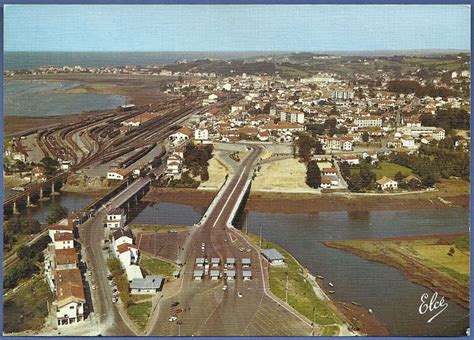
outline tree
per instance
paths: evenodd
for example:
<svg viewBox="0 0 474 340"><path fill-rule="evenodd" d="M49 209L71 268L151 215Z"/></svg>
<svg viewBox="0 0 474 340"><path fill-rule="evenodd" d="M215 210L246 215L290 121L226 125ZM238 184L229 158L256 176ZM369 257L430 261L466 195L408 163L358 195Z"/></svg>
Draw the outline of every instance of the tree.
<svg viewBox="0 0 474 340"><path fill-rule="evenodd" d="M370 166L368 165L361 165L360 172L359 172L361 179L363 188L367 188L372 185L375 181L376 180L376 176L374 172L372 172Z"/></svg>
<svg viewBox="0 0 474 340"><path fill-rule="evenodd" d="M361 177L359 173L356 173L352 174L349 181L348 182L348 187L350 191L357 192L361 192L363 188L363 185Z"/></svg>
<svg viewBox="0 0 474 340"><path fill-rule="evenodd" d="M432 176L428 175L428 176L422 179L422 183L427 187L434 187L434 186L436 182L435 178Z"/></svg>
<svg viewBox="0 0 474 340"><path fill-rule="evenodd" d="M321 173L316 161L312 160L313 161L309 161L307 165L306 184L312 188L319 188L321 184Z"/></svg>
<svg viewBox="0 0 474 340"><path fill-rule="evenodd" d="M20 171L20 176L22 176L22 174L25 170L26 172L27 167L25 163L19 160L17 160L15 164L15 168L16 168L19 173Z"/></svg>
<svg viewBox="0 0 474 340"><path fill-rule="evenodd" d="M398 183L402 182L404 178L403 174L399 171L395 174L394 178L396 182L397 181Z"/></svg>
<svg viewBox="0 0 474 340"><path fill-rule="evenodd" d="M60 206L55 206L54 208L49 215L46 221L47 224L50 225L55 223L68 216L68 209L64 207L59 205Z"/></svg>
<svg viewBox="0 0 474 340"><path fill-rule="evenodd" d="M369 136L368 132L365 131L362 135L362 141L364 142L368 142L369 140Z"/></svg>
<svg viewBox="0 0 474 340"><path fill-rule="evenodd" d="M351 171L349 163L345 161L344 161L339 164L340 169L340 172L343 177L343 178L347 179L350 177L351 173Z"/></svg>
<svg viewBox="0 0 474 340"><path fill-rule="evenodd" d="M48 176L50 176L54 175L59 167L59 163L58 161L51 158L52 157L46 156L48 157L44 157L40 162L45 170Z"/></svg>

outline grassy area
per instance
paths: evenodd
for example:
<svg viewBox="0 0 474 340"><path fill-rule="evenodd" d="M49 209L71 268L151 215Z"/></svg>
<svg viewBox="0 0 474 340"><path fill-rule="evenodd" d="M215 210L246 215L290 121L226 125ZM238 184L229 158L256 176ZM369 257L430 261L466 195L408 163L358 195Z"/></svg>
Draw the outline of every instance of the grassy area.
<svg viewBox="0 0 474 340"><path fill-rule="evenodd" d="M462 251L470 251L470 242L469 235L465 235L455 239L453 243L455 247Z"/></svg>
<svg viewBox="0 0 474 340"><path fill-rule="evenodd" d="M437 191L425 192L426 193L416 194L410 195L398 196L398 198L403 199L437 199L438 197L442 197L446 198L451 197L462 195L470 195L470 186L469 182L463 180L457 179L440 179L436 184ZM396 198L395 196L392 197Z"/></svg>
<svg viewBox="0 0 474 340"><path fill-rule="evenodd" d="M53 296L46 282L40 276L33 279L27 284L16 292L9 295L4 301L4 307L3 311L4 319L4 333L20 332L28 330L39 330L43 327L45 319L48 314L48 306L53 300Z"/></svg>
<svg viewBox="0 0 474 340"><path fill-rule="evenodd" d="M166 231L173 230L181 230L186 227L182 225L169 225L149 224L129 224L128 227L133 233L133 231L150 232Z"/></svg>
<svg viewBox="0 0 474 340"><path fill-rule="evenodd" d="M412 266L415 262L422 268L430 269L439 274L440 277L447 277L467 287L469 284L470 262L469 241L467 235L451 240L438 236L421 237L416 239L405 239L395 240L391 239L383 240L361 240L331 241L330 244L340 245L347 249L361 250L369 254L376 255L382 254L389 257L392 260L405 266ZM453 248L451 255L449 255L451 248Z"/></svg>
<svg viewBox="0 0 474 340"><path fill-rule="evenodd" d="M276 248L285 258L286 266L271 266L269 274L270 288L273 294L285 302L286 295L286 282L288 273L288 304L310 320L314 320L319 325L323 325L323 332L332 333L337 326L341 321L326 303L320 300L316 295L311 284L304 276L303 268L295 261L291 255L282 248L266 240L262 240L262 248ZM259 239L257 235L249 234L250 239L256 244L259 244Z"/></svg>
<svg viewBox="0 0 474 340"><path fill-rule="evenodd" d="M412 174L412 170L408 168L394 163L386 162L381 162L380 164L380 168L375 168L374 171L377 177L377 180L385 176L389 177L393 179L394 178L396 173L400 172L405 176Z"/></svg>
<svg viewBox="0 0 474 340"><path fill-rule="evenodd" d="M173 280L173 273L177 268L175 265L160 259L150 257L142 254L139 263L140 267L144 270L146 274L151 275L162 275L169 280Z"/></svg>
<svg viewBox="0 0 474 340"><path fill-rule="evenodd" d="M283 66L279 65L276 67L276 71L278 71L281 76L298 77L306 77L310 76L310 73L294 68L287 66Z"/></svg>
<svg viewBox="0 0 474 340"><path fill-rule="evenodd" d="M381 179L384 176L394 179L395 175L397 172L401 172L405 177L411 174L412 174L412 170L408 168L394 163L388 162L381 162L377 168L373 168L373 171L376 175L377 180ZM357 172L358 173L359 172L359 168L352 168L351 171L352 174Z"/></svg>
<svg viewBox="0 0 474 340"><path fill-rule="evenodd" d="M147 301L145 302L140 303L136 304L133 304L127 307L127 312L131 319L137 326L140 330L144 330L151 314L152 303L151 301Z"/></svg>

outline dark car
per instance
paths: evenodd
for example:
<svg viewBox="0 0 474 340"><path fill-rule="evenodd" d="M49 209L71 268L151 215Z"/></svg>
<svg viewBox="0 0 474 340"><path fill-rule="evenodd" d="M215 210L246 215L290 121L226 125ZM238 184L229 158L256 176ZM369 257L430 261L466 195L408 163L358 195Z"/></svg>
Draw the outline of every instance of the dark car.
<svg viewBox="0 0 474 340"><path fill-rule="evenodd" d="M171 306L174 307L178 306L179 304L179 302L175 301L177 302L173 302Z"/></svg>

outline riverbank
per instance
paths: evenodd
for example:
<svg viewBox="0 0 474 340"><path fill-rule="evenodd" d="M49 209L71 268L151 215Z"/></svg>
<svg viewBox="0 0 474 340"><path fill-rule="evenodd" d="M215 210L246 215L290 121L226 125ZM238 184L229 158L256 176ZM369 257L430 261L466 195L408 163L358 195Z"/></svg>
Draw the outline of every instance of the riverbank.
<svg viewBox="0 0 474 340"><path fill-rule="evenodd" d="M327 193L315 195L311 194L294 194L251 192L246 205L246 209L266 213L305 214L334 211L357 211L380 210L404 210L427 209L431 208L438 209L457 207L468 208L470 196L469 189L469 183L461 180L444 180L439 183L438 190L424 193L401 195L371 195L335 194ZM165 202L190 205L198 207L207 207L215 196L215 192L183 188L154 188L145 196L144 200L150 202Z"/></svg>
<svg viewBox="0 0 474 340"><path fill-rule="evenodd" d="M355 255L371 261L380 262L396 268L410 281L428 288L447 298L465 308L469 309L469 281L470 277L469 268L469 234L465 233L450 234L373 239L369 240L323 241L326 246L350 252Z"/></svg>
<svg viewBox="0 0 474 340"><path fill-rule="evenodd" d="M318 283L314 276L305 268L291 254L281 247L262 238L262 249L271 248L276 248L285 258L285 266L269 266L269 276L270 290L275 296L284 301L286 297L286 291L285 287L288 287L288 304L297 311L309 320L314 321L321 331L319 335L326 336L335 336L333 335L345 336L359 334L364 334L372 336L384 336L388 335L388 331L384 324L373 315L369 313L364 308L344 303L337 303L331 300L328 293ZM256 245L260 244L258 235L248 234L249 240Z"/></svg>

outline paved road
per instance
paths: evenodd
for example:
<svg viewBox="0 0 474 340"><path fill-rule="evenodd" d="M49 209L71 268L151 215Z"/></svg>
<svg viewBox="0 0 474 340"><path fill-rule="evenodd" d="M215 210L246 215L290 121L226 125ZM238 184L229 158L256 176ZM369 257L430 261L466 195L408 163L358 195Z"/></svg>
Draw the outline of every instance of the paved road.
<svg viewBox="0 0 474 340"><path fill-rule="evenodd" d="M116 336L134 335L133 333L123 321L116 307L112 301L112 292L107 280L107 267L102 248L102 241L104 238L104 230L103 226L106 216L106 212L103 208L97 215L85 222L80 228L80 239L81 243L85 249L88 268L92 270L92 277L96 283L97 289L92 291L93 297L94 318L99 322L98 318L100 318L101 330L101 335Z"/></svg>
<svg viewBox="0 0 474 340"><path fill-rule="evenodd" d="M181 291L175 296L160 300L159 315L152 316L154 324L147 335L219 336L244 335L250 336L275 335L310 335L312 330L307 324L275 302L265 293L263 272L257 251L253 249L239 232L225 226L242 191L253 172L253 166L261 151L261 147L253 147L251 153L234 169L234 173L215 206L205 221L192 235L190 246L187 251ZM204 256L208 258L221 257L221 264L228 257L234 257L237 261L236 269L237 277L235 281L227 281L228 289L223 291L224 280L213 281L207 276L201 281L195 281L193 277L195 258ZM243 281L241 259L248 256L252 262L251 268L253 277L252 281ZM182 308L186 310L178 314L180 323L168 321L169 315L176 313L176 308ZM176 301L180 303L178 307L171 308L171 304ZM205 251L201 249L202 242L206 244ZM223 272L222 264L218 269Z"/></svg>

